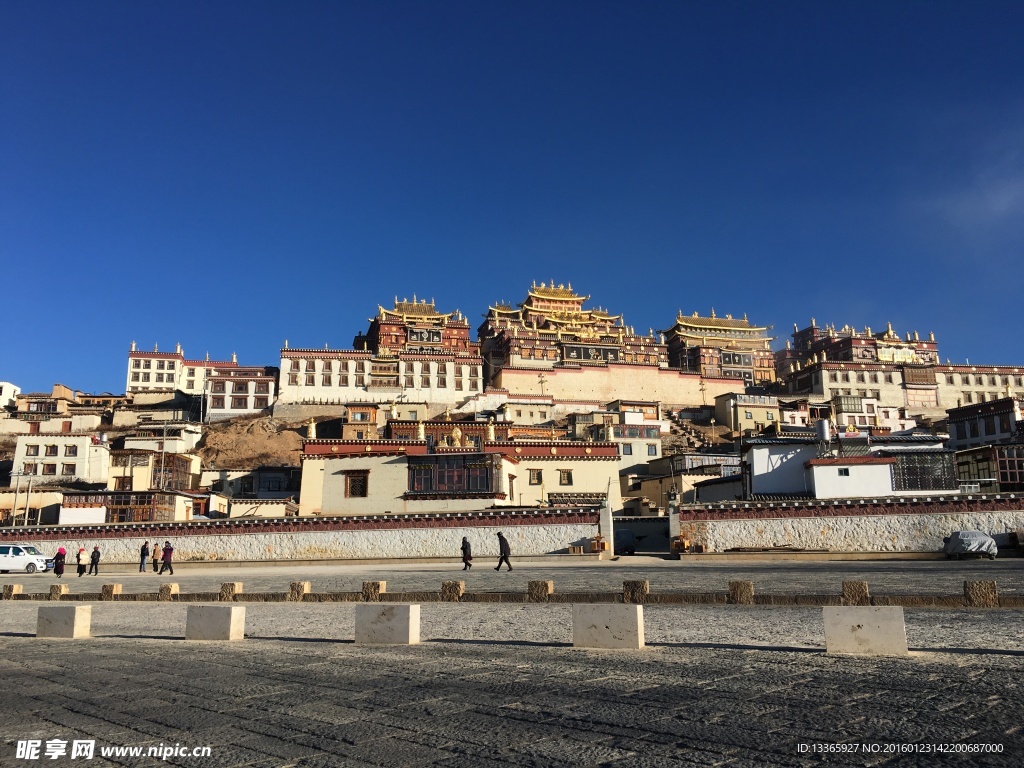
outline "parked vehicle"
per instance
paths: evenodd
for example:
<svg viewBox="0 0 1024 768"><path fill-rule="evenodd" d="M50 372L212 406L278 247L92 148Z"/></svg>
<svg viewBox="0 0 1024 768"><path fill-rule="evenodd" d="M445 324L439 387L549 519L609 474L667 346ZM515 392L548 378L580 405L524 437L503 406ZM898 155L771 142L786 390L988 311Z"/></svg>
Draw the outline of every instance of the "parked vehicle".
<svg viewBox="0 0 1024 768"><path fill-rule="evenodd" d="M23 571L30 574L38 571L44 572L52 568L52 560L47 559L40 550L30 545L0 545L0 573L8 573L12 571Z"/></svg>
<svg viewBox="0 0 1024 768"><path fill-rule="evenodd" d="M947 559L961 559L965 557L987 557L995 560L998 550L995 540L990 536L980 531L957 531L943 539L944 545L944 552Z"/></svg>
<svg viewBox="0 0 1024 768"><path fill-rule="evenodd" d="M625 555L623 554L635 555L638 544L638 540L632 531L628 529L615 529L614 534L614 551L616 555Z"/></svg>

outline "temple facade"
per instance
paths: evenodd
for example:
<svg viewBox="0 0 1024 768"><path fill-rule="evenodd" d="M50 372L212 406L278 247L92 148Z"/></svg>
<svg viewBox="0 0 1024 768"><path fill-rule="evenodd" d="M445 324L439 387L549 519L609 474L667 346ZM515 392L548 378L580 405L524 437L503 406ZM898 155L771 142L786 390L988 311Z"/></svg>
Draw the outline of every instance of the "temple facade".
<svg viewBox="0 0 1024 768"><path fill-rule="evenodd" d="M719 319L712 308L710 316L702 317L696 312L688 316L678 312L674 326L662 332L668 340L668 359L670 367L697 373L704 377L737 379L748 385L763 385L776 380L774 358L770 345L774 339L768 335L769 326L757 326L750 323L745 314L742 319L734 319L731 314Z"/></svg>
<svg viewBox="0 0 1024 768"><path fill-rule="evenodd" d="M624 323L621 315L583 307L589 296L577 294L570 285L543 284L530 286L526 299L515 307L501 302L490 307L478 332L488 387L514 396L550 396L562 400L589 400L607 402L625 397L674 404L698 404L712 402L715 395L735 389L737 380L671 367L665 338L650 328L646 336Z"/></svg>
<svg viewBox="0 0 1024 768"><path fill-rule="evenodd" d="M370 322L367 332L356 336L353 349L290 348L287 344L280 350L281 364L278 403L283 404L342 405L351 402L385 403L400 400L422 402L435 413L455 406L483 390L483 365L478 345L470 340L468 322L460 312L439 313L434 304L414 297L412 301L395 301L393 309L378 306L378 313Z"/></svg>
<svg viewBox="0 0 1024 768"><path fill-rule="evenodd" d="M534 371L548 371L560 366L605 368L610 364L625 364L665 368L668 364L666 346L654 337L653 331L647 336L638 335L633 328L623 325L622 315L614 315L602 309L584 309L583 304L591 297L578 295L570 285L534 285L528 291L526 299L515 307L500 303L490 306L478 333L488 382L492 383L502 371L516 368Z"/></svg>

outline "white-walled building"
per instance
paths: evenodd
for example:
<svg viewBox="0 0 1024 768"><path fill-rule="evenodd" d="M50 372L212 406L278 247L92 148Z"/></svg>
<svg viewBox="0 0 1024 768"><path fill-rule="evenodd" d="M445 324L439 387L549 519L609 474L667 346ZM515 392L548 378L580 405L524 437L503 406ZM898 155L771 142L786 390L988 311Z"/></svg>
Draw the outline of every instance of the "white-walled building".
<svg viewBox="0 0 1024 768"><path fill-rule="evenodd" d="M90 434L70 433L20 435L17 440L12 473L20 478L32 477L36 483L53 483L79 481L90 483L105 483L108 477L110 449L98 436ZM12 475L12 484L16 481Z"/></svg>
<svg viewBox="0 0 1024 768"><path fill-rule="evenodd" d="M15 408L17 396L21 394L21 388L9 382L4 381L0 381L0 409L7 408Z"/></svg>
<svg viewBox="0 0 1024 768"><path fill-rule="evenodd" d="M607 443L535 442L484 442L481 448L442 448L430 453L426 441L387 440L373 441L308 440L303 448L300 511L301 515L367 515L476 510L495 506L598 506L605 502L612 511L622 510L622 502L618 479L618 456L615 446Z"/></svg>
<svg viewBox="0 0 1024 768"><path fill-rule="evenodd" d="M199 424L167 422L138 428L135 434L125 437L124 444L124 450L163 452L178 454L191 452L202 439L203 429Z"/></svg>
<svg viewBox="0 0 1024 768"><path fill-rule="evenodd" d="M814 438L754 438L744 443L742 498L756 500L773 496L826 498L859 497L878 495L919 495L923 493L959 493L952 452L944 448L944 436L921 435L877 436L856 433L841 436L824 451ZM698 491L700 500L707 498Z"/></svg>
<svg viewBox="0 0 1024 768"><path fill-rule="evenodd" d="M205 392L206 378L213 373L238 367L237 356L233 353L231 361L212 361L208 356L203 360L187 359L179 343L173 352L160 352L157 345L152 352L145 352L138 349L136 343L132 342L128 358L128 367L126 385L126 393L144 392L164 390L169 391L179 391L194 395L201 395Z"/></svg>
<svg viewBox="0 0 1024 768"><path fill-rule="evenodd" d="M314 404L343 405L349 402L387 403L401 400L427 403L431 411L424 418L458 406L483 391L483 364L478 345L469 338L469 323L460 312L439 313L433 304L413 298L413 302L396 300L393 310L380 306L366 333L357 335L352 349L289 348L287 344L281 350L279 404Z"/></svg>
<svg viewBox="0 0 1024 768"><path fill-rule="evenodd" d="M277 369L262 367L235 367L228 369L213 370L207 377L206 411L206 421L214 421L241 416L266 413L275 400L276 392Z"/></svg>

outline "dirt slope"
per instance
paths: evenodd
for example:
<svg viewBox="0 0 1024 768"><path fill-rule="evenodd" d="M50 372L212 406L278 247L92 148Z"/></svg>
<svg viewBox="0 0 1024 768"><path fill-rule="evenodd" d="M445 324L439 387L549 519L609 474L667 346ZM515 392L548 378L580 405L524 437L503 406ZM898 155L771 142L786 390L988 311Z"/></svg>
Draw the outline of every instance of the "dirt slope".
<svg viewBox="0 0 1024 768"><path fill-rule="evenodd" d="M306 432L306 422L282 422L271 417L254 418L243 418L209 424L198 449L205 468L219 469L238 468L251 468L263 465L278 465L299 466L301 445Z"/></svg>

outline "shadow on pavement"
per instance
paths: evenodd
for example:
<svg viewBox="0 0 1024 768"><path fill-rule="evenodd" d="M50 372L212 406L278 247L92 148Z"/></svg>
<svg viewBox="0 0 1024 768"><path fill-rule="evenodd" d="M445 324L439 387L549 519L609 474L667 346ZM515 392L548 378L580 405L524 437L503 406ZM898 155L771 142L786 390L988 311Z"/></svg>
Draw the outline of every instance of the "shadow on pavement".
<svg viewBox="0 0 1024 768"><path fill-rule="evenodd" d="M1002 655L1024 657L1024 650L991 649L973 648L922 647L910 647L909 650L913 652L932 653L958 654L967 655Z"/></svg>
<svg viewBox="0 0 1024 768"><path fill-rule="evenodd" d="M354 644L354 640L350 639L334 638L298 637L279 636L253 635L246 634L244 640L251 640L278 641L287 642L310 643Z"/></svg>
<svg viewBox="0 0 1024 768"><path fill-rule="evenodd" d="M446 643L470 645L524 646L529 647L572 647L571 643L539 641L511 640L492 640L470 639L442 638L430 638L424 642L435 643Z"/></svg>
<svg viewBox="0 0 1024 768"><path fill-rule="evenodd" d="M749 650L806 653L811 654L825 654L825 648L814 648L791 646L742 644L729 643L687 642L678 643L674 642L647 642L646 645L650 647L695 648L731 650Z"/></svg>

